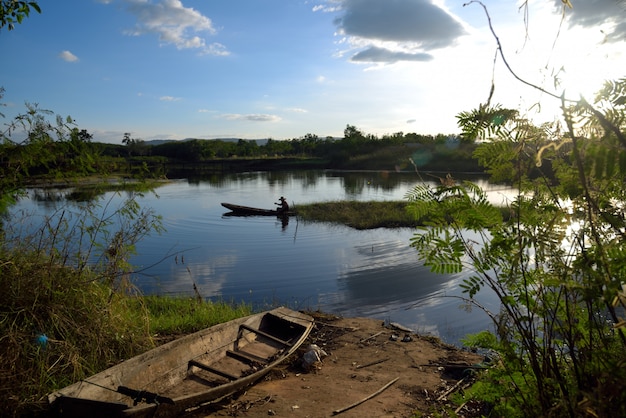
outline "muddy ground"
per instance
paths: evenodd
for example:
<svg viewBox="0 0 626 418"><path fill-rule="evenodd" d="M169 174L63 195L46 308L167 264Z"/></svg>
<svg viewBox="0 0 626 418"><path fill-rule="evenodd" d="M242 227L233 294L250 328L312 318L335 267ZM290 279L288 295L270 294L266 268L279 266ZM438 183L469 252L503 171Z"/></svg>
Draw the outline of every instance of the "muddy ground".
<svg viewBox="0 0 626 418"><path fill-rule="evenodd" d="M200 408L186 415L193 418L208 417L324 417L337 416L341 418L364 417L381 417L446 416L446 411L455 411L461 417L476 417L485 412L482 405L470 402L460 407L447 399L455 393L461 393L473 380L473 370L484 360L481 356L441 343L438 339L417 335L392 324L385 324L379 320L360 318L343 318L317 314L315 328L298 354L245 391L215 404ZM303 355L309 344L316 344L328 354L310 368L303 367Z"/></svg>

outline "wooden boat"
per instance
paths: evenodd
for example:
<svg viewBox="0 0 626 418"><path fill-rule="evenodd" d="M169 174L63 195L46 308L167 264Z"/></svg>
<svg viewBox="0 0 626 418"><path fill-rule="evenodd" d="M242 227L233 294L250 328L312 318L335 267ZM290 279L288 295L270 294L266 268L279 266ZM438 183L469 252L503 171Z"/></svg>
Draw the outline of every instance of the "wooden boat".
<svg viewBox="0 0 626 418"><path fill-rule="evenodd" d="M306 339L315 321L308 315L282 307L268 311L214 326L163 345L125 361L100 373L50 394L48 398L53 413L66 417L167 417L176 416L192 407L211 402L232 394L252 384L294 353Z"/></svg>
<svg viewBox="0 0 626 418"><path fill-rule="evenodd" d="M247 216L255 215L258 216L284 216L295 215L294 211L283 212L279 212L278 210L256 208L252 207L238 205L227 203L221 203L222 206L232 211L232 213L236 215Z"/></svg>

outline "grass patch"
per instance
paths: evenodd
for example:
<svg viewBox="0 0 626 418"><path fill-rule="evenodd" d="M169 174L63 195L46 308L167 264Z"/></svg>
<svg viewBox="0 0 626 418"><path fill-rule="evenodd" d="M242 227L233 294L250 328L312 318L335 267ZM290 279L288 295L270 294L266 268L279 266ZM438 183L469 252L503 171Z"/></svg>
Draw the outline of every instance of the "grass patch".
<svg viewBox="0 0 626 418"><path fill-rule="evenodd" d="M295 208L300 218L305 221L322 222L341 224L360 230L379 228L401 228L405 227L412 228L424 225L427 219L417 219L406 210L411 203L407 201L330 201L298 205ZM504 219L508 219L512 215L507 207L500 207Z"/></svg>
<svg viewBox="0 0 626 418"><path fill-rule="evenodd" d="M303 220L343 224L359 230L378 228L383 227L387 228L414 227L420 223L406 211L407 201L370 201L366 202L358 201L332 201L326 202L298 205L296 209L299 215Z"/></svg>
<svg viewBox="0 0 626 418"><path fill-rule="evenodd" d="M217 302L205 301L190 297L167 297L156 295L150 295L140 299L137 303L144 306L149 316L149 327L151 335L169 335L183 333L191 333L218 324L249 315L253 313L251 306L244 304L235 305L221 301Z"/></svg>

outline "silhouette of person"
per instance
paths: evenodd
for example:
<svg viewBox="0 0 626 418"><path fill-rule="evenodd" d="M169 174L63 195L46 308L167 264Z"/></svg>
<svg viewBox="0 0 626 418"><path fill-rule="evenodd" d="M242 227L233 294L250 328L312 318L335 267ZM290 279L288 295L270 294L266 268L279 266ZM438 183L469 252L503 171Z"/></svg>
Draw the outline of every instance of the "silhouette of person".
<svg viewBox="0 0 626 418"><path fill-rule="evenodd" d="M280 213L285 214L289 211L289 206L285 198L281 196L279 200L281 202L279 203L274 203L280 207L276 210Z"/></svg>

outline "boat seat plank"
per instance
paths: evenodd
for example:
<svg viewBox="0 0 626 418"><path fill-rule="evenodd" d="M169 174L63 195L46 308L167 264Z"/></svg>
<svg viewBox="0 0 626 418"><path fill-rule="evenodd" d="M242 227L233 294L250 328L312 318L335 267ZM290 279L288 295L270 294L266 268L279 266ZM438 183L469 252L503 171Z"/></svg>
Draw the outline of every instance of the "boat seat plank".
<svg viewBox="0 0 626 418"><path fill-rule="evenodd" d="M241 351L237 351L227 350L226 354L231 357L247 363L258 363L267 364L268 360L267 359L250 353L246 353Z"/></svg>
<svg viewBox="0 0 626 418"><path fill-rule="evenodd" d="M241 376L236 376L227 372L220 370L214 368L210 366L195 360L190 360L187 367L191 368L193 366L197 367L201 369L220 376L230 380L237 380Z"/></svg>
<svg viewBox="0 0 626 418"><path fill-rule="evenodd" d="M240 326L240 330L245 329L249 331L262 336L265 338L269 339L282 345L287 347L291 347L292 343L283 340L272 335L255 328L249 326L245 324L241 324Z"/></svg>

